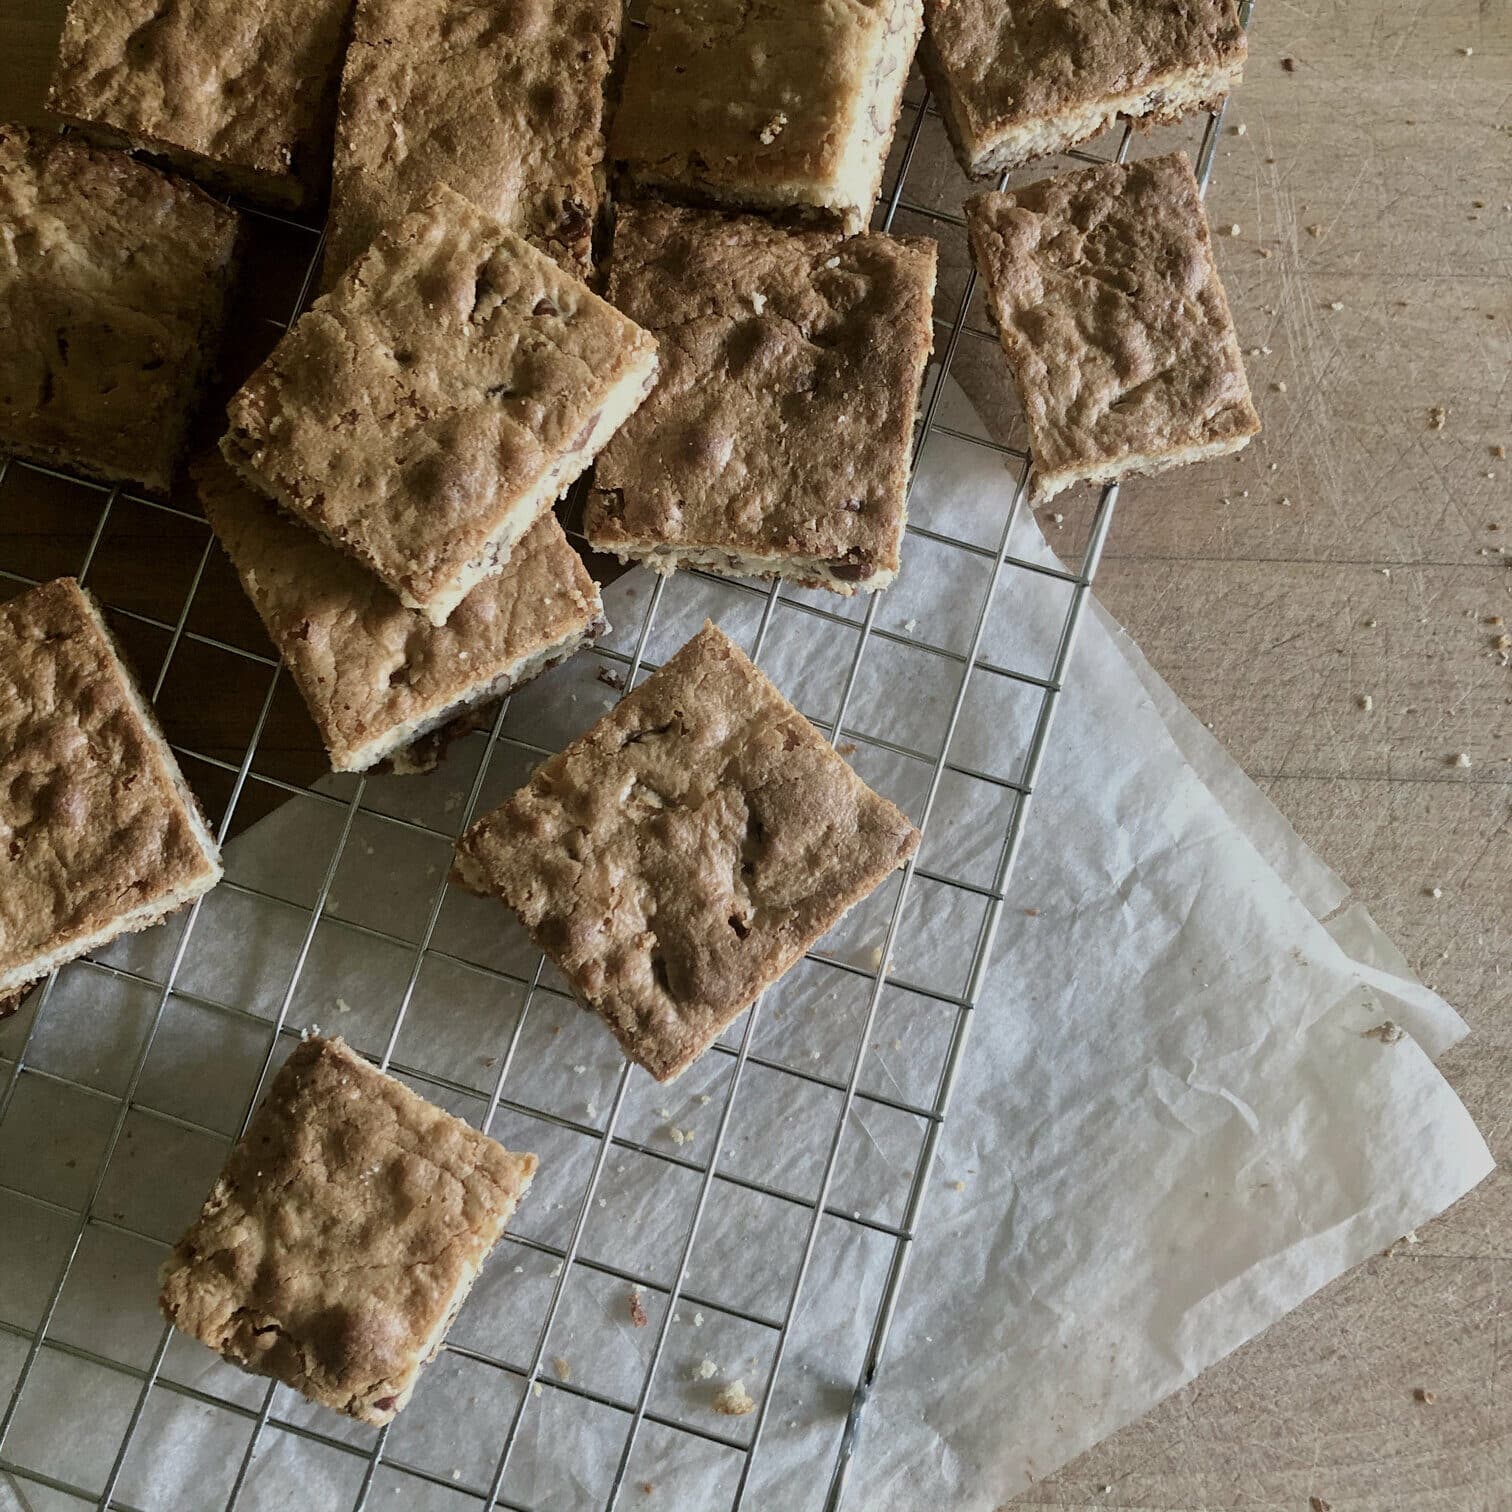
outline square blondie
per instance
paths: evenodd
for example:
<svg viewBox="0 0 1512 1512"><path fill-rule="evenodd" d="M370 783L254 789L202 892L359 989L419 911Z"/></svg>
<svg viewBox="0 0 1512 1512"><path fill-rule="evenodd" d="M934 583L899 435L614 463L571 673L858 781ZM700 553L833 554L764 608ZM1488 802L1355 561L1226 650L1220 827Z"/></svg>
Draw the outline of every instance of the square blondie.
<svg viewBox="0 0 1512 1512"><path fill-rule="evenodd" d="M164 4L162 0L69 0L48 100L49 108L108 142L160 155L175 167L220 189L278 209L298 210L320 201L328 183L334 98L353 0L196 0L191 4Z"/></svg>
<svg viewBox="0 0 1512 1512"><path fill-rule="evenodd" d="M219 343L225 299L235 257L241 218L195 188L121 154L41 130L0 125L0 443L0 450L112 482L137 483L159 492L168 489L191 414Z"/></svg>
<svg viewBox="0 0 1512 1512"><path fill-rule="evenodd" d="M649 391L657 363L655 340L493 216L440 185L421 208L388 229L298 321L230 402L222 453L252 485L378 577L405 604L439 626L482 580L501 571L516 543L576 478Z"/></svg>
<svg viewBox="0 0 1512 1512"><path fill-rule="evenodd" d="M0 889L0 999L13 996L60 966L125 934L146 928L209 890L222 876L219 850L170 749L119 654L94 602L73 579L60 579L35 588L0 606Z"/></svg>
<svg viewBox="0 0 1512 1512"><path fill-rule="evenodd" d="M1026 417L1034 468L1031 497L1041 503L1075 482L1109 483L1127 475L1152 473L1240 450L1259 429L1227 300L1214 263L1207 220L1190 162L1179 153L1122 165L1099 165L1042 180L1013 192L976 195L965 205L972 251Z"/></svg>
<svg viewBox="0 0 1512 1512"><path fill-rule="evenodd" d="M1121 0L1112 4L1067 4L1062 0L925 0L926 30L919 58L963 167L973 176L988 176L1086 141L1123 116L1146 124L1171 123L1192 112L1217 106L1239 82L1248 47L1236 0Z"/></svg>
<svg viewBox="0 0 1512 1512"><path fill-rule="evenodd" d="M784 230L757 218L648 203L620 209L610 270L610 301L657 337L662 357L656 388L599 456L583 527L594 548L668 572L687 565L738 576L778 576L844 593L887 587L899 570L914 412L931 345L936 246L926 239Z"/></svg>
<svg viewBox="0 0 1512 1512"><path fill-rule="evenodd" d="M201 505L309 708L337 772L365 771L475 707L508 693L576 651L605 628L598 590L550 510L528 529L503 571L478 585L439 628L404 606L372 575L249 490L222 459L212 454L194 468Z"/></svg>
<svg viewBox="0 0 1512 1512"><path fill-rule="evenodd" d="M444 182L582 277L590 271L592 235L603 191L605 93L622 25L622 0L575 0L574 4L540 7L499 0L461 7L436 5L433 0L358 0L341 86L323 277L327 287L368 246L379 229L419 205L435 182Z"/></svg>
<svg viewBox="0 0 1512 1512"><path fill-rule="evenodd" d="M498 1241L538 1168L536 1156L512 1152L369 1064L338 1038L302 1040L282 1067L194 1222L163 1265L160 1305L169 1322L238 1366L279 1380L308 1399L369 1424L386 1424L408 1403L423 1366L436 1356L488 1253Z"/></svg>
<svg viewBox="0 0 1512 1512"><path fill-rule="evenodd" d="M629 1058L663 1082L681 1073L764 989L784 974L824 932L915 852L920 834L893 804L871 790L721 631L711 624L567 749L543 764L523 789L464 833L458 847L453 880L510 906L584 1003L601 1015Z"/></svg>
<svg viewBox="0 0 1512 1512"><path fill-rule="evenodd" d="M876 197L923 20L920 0L816 0L796 5L751 4L746 0L650 0L646 15L649 32L630 51L621 101L611 133L611 157L637 187L740 208L826 213L854 233L867 224Z"/></svg>

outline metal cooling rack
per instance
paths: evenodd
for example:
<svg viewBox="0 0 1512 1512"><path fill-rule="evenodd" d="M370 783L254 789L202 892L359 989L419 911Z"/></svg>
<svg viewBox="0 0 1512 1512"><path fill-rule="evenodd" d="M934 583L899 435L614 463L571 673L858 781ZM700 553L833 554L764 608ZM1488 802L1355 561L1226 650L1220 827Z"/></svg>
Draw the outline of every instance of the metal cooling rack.
<svg viewBox="0 0 1512 1512"><path fill-rule="evenodd" d="M103 1102L110 1126L81 1206L53 1201L0 1181L0 1194L62 1222L70 1237L35 1327L0 1320L0 1340L25 1349L0 1422L0 1467L17 1493L29 1483L100 1507L142 1512L116 1492L145 1415L199 1402L251 1421L224 1509L239 1507L270 1420L284 1433L362 1461L352 1512L372 1505L375 1478L385 1465L456 1495L457 1504L533 1511L504 1493L512 1457L542 1392L564 1392L616 1414L622 1431L604 1509L629 1503L631 1455L647 1423L724 1449L739 1462L729 1506L753 1506L751 1487L785 1358L797 1327L822 1220L863 1225L891 1248L847 1419L832 1434L825 1507L840 1507L855 1458L865 1453L864 1414L885 1355L942 1130L1079 628L1119 494L1116 484L1101 491L1077 571L1028 560L1010 552L1010 536L1023 508L1030 467L1028 453L948 425L936 415L945 384L964 342L996 345L994 334L970 321L976 276L964 258L964 284L949 319L936 318L936 350L915 437L914 462L933 434L991 450L1017 471L1015 491L995 548L940 536L914 523L908 531L973 553L991 566L964 654L877 620L880 598L872 596L859 623L772 585L736 585L762 601L751 654L761 659L779 607L858 630L835 717L819 724L834 745L853 740L920 761L929 773L922 809L913 816L924 832L947 774L991 785L997 861L990 885L974 886L910 862L903 873L872 970L816 952L812 960L867 979L867 1002L845 1076L826 1076L764 1057L753 1046L762 1003L748 1013L737 1045L721 1041L709 1051L731 1063L711 1149L697 1160L616 1132L633 1073L624 1062L601 1126L582 1125L517 1103L507 1094L508 1078L546 963L522 980L494 973L524 988L524 1005L498 1064L482 1127L503 1107L569 1127L597 1142L565 1245L510 1234L514 1242L558 1261L550 1298L525 1358L507 1359L451 1342L446 1349L511 1378L518 1390L486 1479L468 1484L391 1453L387 1428L366 1448L274 1415L276 1385L268 1384L257 1407L214 1396L162 1374L172 1332L165 1327L145 1368L49 1334L90 1229L167 1246L101 1210L102 1191L132 1115L227 1143L225 1133L153 1108L139 1096L144 1069L172 998L242 1021L253 1016L244 1007L190 994L176 984L193 947L203 899L188 911L161 971L94 965L149 992L156 1002L119 1097L27 1062L61 974L44 983L18 1051L0 1062L0 1138L26 1080ZM332 797L254 768L284 676L275 660L191 626L215 545L203 521L191 511L24 463L0 461L0 508L21 474L43 474L97 499L98 513L78 560L57 567L88 583L112 519L123 506L152 511L162 524L204 538L179 611L172 619L110 604L118 627L138 626L162 648L154 670L138 659L155 703L186 648L231 657L267 683L240 759L175 741L180 759L219 779L219 837L230 837L251 777L280 798L310 797L340 809L339 827L272 1023L269 1045L240 1125L243 1130L283 1047L298 1035L289 1015L368 785L360 778L348 798ZM66 1356L123 1377L136 1392L128 1421L103 1480L89 1486L11 1456L10 1439L40 1362L52 1354ZM698 1294L688 1286L689 1263L715 1184L727 1183L795 1205L805 1214L786 1305L771 1315ZM664 1367L669 1326L679 1303L715 1309L771 1337L770 1365L753 1394L759 1405L744 1432L722 1431L653 1408L653 1386ZM799 1078L841 1097L817 1192L807 1197L719 1168L744 1074L753 1065ZM579 1252L610 1151L631 1151L693 1172L697 1186L670 1284ZM545 1371L551 1334L574 1268L634 1285L663 1302L638 1388L628 1399ZM953 666L958 679L935 757L860 731L847 724L862 664L872 647L886 643L923 650ZM898 1223L842 1211L831 1203L842 1139L857 1102L881 1105L920 1120L925 1133ZM915 879L976 894L982 910L963 991L951 994L885 970ZM951 1016L947 1047L931 1098L891 1097L861 1085L885 985L936 1003ZM951 760L952 738L974 674L1004 677L1038 695L1025 761L1012 781ZM1066 609L1048 676L997 664L982 653L990 610L1004 580L1020 572L1055 579L1066 592ZM944 144L942 123L926 94L908 103L888 187L873 223L888 230L903 213L964 254L964 218L909 195L921 143ZM402 1027L427 957L447 957L432 943L447 890L436 883L419 942L365 926L361 931L411 954L410 973L378 1064L437 1094L474 1091L394 1059ZM532 762L551 753L505 730L507 701L494 720L457 828L472 820L494 754L512 746ZM645 655L667 585L654 578L631 651L598 648L597 654L618 664L627 688L652 664ZM307 239L312 252L287 318L269 321L268 338L290 325L308 297L319 254L318 232L250 209L251 217ZM1212 169L1222 111L1205 118L1195 168L1204 193ZM3 566L0 579L17 590L37 580ZM385 814L385 820L449 841L452 835ZM1133 134L1127 126L1116 139L1115 160L1125 159ZM228 878L220 887L259 896L257 889ZM1078 150L1069 157L1096 163L1108 157Z"/></svg>

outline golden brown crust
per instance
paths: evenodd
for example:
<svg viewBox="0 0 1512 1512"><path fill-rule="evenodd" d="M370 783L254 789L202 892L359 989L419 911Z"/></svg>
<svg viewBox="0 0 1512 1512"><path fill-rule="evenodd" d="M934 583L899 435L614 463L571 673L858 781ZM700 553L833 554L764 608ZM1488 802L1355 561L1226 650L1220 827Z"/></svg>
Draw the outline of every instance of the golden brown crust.
<svg viewBox="0 0 1512 1512"><path fill-rule="evenodd" d="M931 346L936 247L932 241L870 233L847 240L832 232L784 232L759 219L649 204L619 210L608 298L658 339L662 360L656 389L599 456L584 526L589 543L604 551L709 549L754 556L820 559L832 570L840 590L898 569L916 399ZM813 572L797 564L786 575L806 578Z"/></svg>
<svg viewBox="0 0 1512 1512"><path fill-rule="evenodd" d="M402 738L408 726L422 735L473 700L498 697L523 681L522 669L531 664L529 676L545 669L547 659L602 627L602 610L596 587L550 511L527 532L502 572L478 585L439 628L404 606L370 574L250 491L220 457L212 454L194 466L201 505L316 720L336 770L362 770L414 737Z"/></svg>
<svg viewBox="0 0 1512 1512"><path fill-rule="evenodd" d="M1210 99L1220 99L1241 70L1247 47L1236 0L1098 0L1084 5L1061 0L925 0L927 38L922 54L931 87L939 96L956 146L970 172L999 168L1072 145L1101 127L1079 130L1074 125L1084 108L1115 99L1127 102L1125 111L1170 120ZM984 162L1009 135L1060 120L1067 124L1038 140L1032 152L999 154L1003 161ZM1187 81L1220 80L1217 91L1189 91L1190 100L1178 107L1172 86Z"/></svg>
<svg viewBox="0 0 1512 1512"><path fill-rule="evenodd" d="M311 1038L299 1044L281 1069L195 1221L164 1265L160 1305L172 1324L240 1366L280 1380L309 1399L369 1423L384 1424L401 1410L536 1170L536 1156L515 1154L418 1096L353 1053L340 1039Z"/></svg>
<svg viewBox="0 0 1512 1512"><path fill-rule="evenodd" d="M1241 442L1259 430L1227 302L1213 261L1207 221L1189 161L1181 153L1124 165L1101 165L1045 179L1013 192L976 195L965 205L972 248L1028 422L1031 450L1039 479L1054 488L1056 476L1142 458L1160 458L1186 449Z"/></svg>
<svg viewBox="0 0 1512 1512"><path fill-rule="evenodd" d="M58 579L0 605L0 995L8 994L125 930L144 928L212 886L220 875L219 855L177 768L86 594L73 579Z"/></svg>
<svg viewBox="0 0 1512 1512"><path fill-rule="evenodd" d="M663 1081L677 1075L769 984L783 974L841 915L913 854L920 836L898 808L866 787L802 716L718 629L711 624L570 747L541 766L524 789L466 832L459 844L456 880L508 903L583 1000L604 1018L628 1056Z"/></svg>
<svg viewBox="0 0 1512 1512"><path fill-rule="evenodd" d="M47 132L0 125L0 425L0 449L111 480L167 489L199 387L217 348L239 225L239 217L196 189L129 158Z"/></svg>
<svg viewBox="0 0 1512 1512"><path fill-rule="evenodd" d="M591 266L591 236L602 196L605 86L619 44L622 0L487 0L462 6L436 4L434 0L359 0L342 80L324 271L328 287L381 229L418 205L436 182L444 182L572 271L585 278Z"/></svg>
<svg viewBox="0 0 1512 1512"><path fill-rule="evenodd" d="M859 231L869 217L899 111L906 75L923 26L920 0L807 0L797 7L777 0L649 0L647 35L630 50L623 95L611 133L611 155L639 185L739 207L811 209L839 216L848 231Z"/></svg>
<svg viewBox="0 0 1512 1512"><path fill-rule="evenodd" d="M648 335L498 221L443 186L416 212L389 229L294 326L227 407L232 427L221 446L229 462L258 489L369 568L409 606L426 608L435 624L481 579L501 569L509 554L496 545L514 513L529 504L521 531L570 484L587 460L575 461L613 405L638 401L654 370L656 344Z"/></svg>
<svg viewBox="0 0 1512 1512"><path fill-rule="evenodd" d="M167 155L175 165L222 188L280 207L298 208L322 197L328 177L334 93L353 0L195 0L191 5L165 0L70 0L48 102L51 109L127 145Z"/></svg>

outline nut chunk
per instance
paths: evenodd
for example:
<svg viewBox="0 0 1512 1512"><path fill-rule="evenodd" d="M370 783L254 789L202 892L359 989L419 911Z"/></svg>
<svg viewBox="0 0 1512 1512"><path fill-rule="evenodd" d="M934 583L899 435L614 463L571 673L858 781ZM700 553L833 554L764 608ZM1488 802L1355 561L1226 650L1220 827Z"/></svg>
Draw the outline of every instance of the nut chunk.
<svg viewBox="0 0 1512 1512"><path fill-rule="evenodd" d="M212 454L194 468L201 504L312 714L336 771L364 771L476 707L511 691L569 655L603 629L602 608L596 586L549 510L530 528L503 571L476 587L440 628L404 606L368 572L248 490L220 457Z"/></svg>
<svg viewBox="0 0 1512 1512"><path fill-rule="evenodd" d="M0 127L0 450L114 481L168 489L193 406L218 344L240 218L201 192L130 158L48 132Z"/></svg>
<svg viewBox="0 0 1512 1512"><path fill-rule="evenodd" d="M1035 471L1031 495L1039 503L1077 482L1107 483L1129 474L1152 473L1241 449L1259 429L1226 298L1212 258L1208 224L1189 161L1181 153L1125 165L1100 165L1036 182L1018 191L979 194L965 205L972 250L1026 416Z"/></svg>
<svg viewBox="0 0 1512 1512"><path fill-rule="evenodd" d="M328 178L334 95L353 0L196 0L186 4L159 0L70 0L48 101L50 108L113 143L163 155L173 166L218 188L276 208L299 209L320 199Z"/></svg>
<svg viewBox="0 0 1512 1512"><path fill-rule="evenodd" d="M218 848L151 713L122 662L92 599L71 579L60 579L34 589L0 607L0 873L0 1000L11 996L58 967L128 932L142 930L210 889L222 875Z"/></svg>
<svg viewBox="0 0 1512 1512"><path fill-rule="evenodd" d="M867 788L815 730L717 628L711 624L575 743L540 767L526 787L463 834L453 879L509 905L584 1002L602 1016L630 1058L664 1081L683 1071L760 992L786 972L825 931L914 853L920 835L894 805Z"/></svg>
<svg viewBox="0 0 1512 1512"><path fill-rule="evenodd" d="M733 575L778 576L845 594L888 586L899 568L914 409L931 345L936 249L932 241L867 233L847 240L828 232L787 232L753 218L649 204L621 209L610 271L609 299L661 341L662 365L655 390L599 457L584 526L590 545L665 572L689 565Z"/></svg>
<svg viewBox="0 0 1512 1512"><path fill-rule="evenodd" d="M1116 3L1069 4L1056 0L925 0L926 32L919 58L962 164L973 175L986 176L1068 148L1095 135L1122 116L1148 124L1173 122L1195 110L1215 107L1238 84L1246 55L1246 36L1239 22L1237 0L1120 0Z"/></svg>
<svg viewBox="0 0 1512 1512"><path fill-rule="evenodd" d="M749 0L650 0L646 18L650 33L630 52L622 98L611 135L610 153L638 186L737 207L826 213L854 233L865 225L875 201L923 18L920 0L802 0L789 4L751 4Z"/></svg>
<svg viewBox="0 0 1512 1512"><path fill-rule="evenodd" d="M309 1399L371 1424L385 1424L408 1403L422 1367L435 1357L488 1252L498 1240L538 1167L534 1154L515 1154L371 1066L338 1039L309 1038L292 1052L222 1171L200 1215L165 1262L160 1304L169 1321L237 1365L283 1382Z"/></svg>
<svg viewBox="0 0 1512 1512"><path fill-rule="evenodd" d="M418 205L435 182L445 182L573 271L586 276L603 180L605 84L618 46L623 0L579 0L567 5L491 0L459 6L428 0L359 0L342 80L336 139L331 211L324 264L327 285L369 244L379 229Z"/></svg>
<svg viewBox="0 0 1512 1512"><path fill-rule="evenodd" d="M648 391L656 371L656 344L650 336L506 227L442 185L420 210L391 227L294 326L228 405L231 428L220 444L226 458L255 487L364 565L410 607L438 626L480 581L502 570L516 542L581 472Z"/></svg>

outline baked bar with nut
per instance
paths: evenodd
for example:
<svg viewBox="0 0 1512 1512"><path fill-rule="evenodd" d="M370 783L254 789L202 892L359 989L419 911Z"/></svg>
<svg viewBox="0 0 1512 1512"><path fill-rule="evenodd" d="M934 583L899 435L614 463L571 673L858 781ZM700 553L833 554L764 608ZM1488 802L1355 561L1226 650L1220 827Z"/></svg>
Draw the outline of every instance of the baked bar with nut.
<svg viewBox="0 0 1512 1512"><path fill-rule="evenodd" d="M310 1400L375 1426L387 1423L408 1403L424 1365L436 1356L486 1257L504 1231L538 1166L534 1154L515 1154L358 1057L341 1039L303 1039L285 1062L219 1176L199 1216L163 1266L160 1306L170 1323L235 1364L283 1383Z"/></svg>
<svg viewBox="0 0 1512 1512"><path fill-rule="evenodd" d="M1239 450L1260 430L1223 286L1213 261L1208 223L1189 160L1179 153L1122 165L1099 165L1042 180L1018 190L976 195L965 204L971 249L1026 417L1034 468L1031 497L1041 503L1075 482L1108 483L1131 474L1148 474Z"/></svg>
<svg viewBox="0 0 1512 1512"><path fill-rule="evenodd" d="M520 540L503 571L479 584L439 628L399 602L377 579L248 488L218 455L210 455L193 469L202 507L304 698L337 772L365 771L466 713L511 691L572 654L605 628L599 592L550 510L538 519Z"/></svg>
<svg viewBox="0 0 1512 1512"><path fill-rule="evenodd" d="M0 126L0 450L102 479L167 490L200 389L218 348L241 218L195 188L128 157L50 131Z"/></svg>
<svg viewBox="0 0 1512 1512"><path fill-rule="evenodd" d="M605 91L620 39L622 0L576 0L551 6L498 0L456 6L428 0L358 0L342 78L323 278L328 287L382 228L418 205L436 182L446 183L581 277L590 272L592 235L603 191Z"/></svg>
<svg viewBox="0 0 1512 1512"><path fill-rule="evenodd" d="M708 623L700 633L573 744L543 764L511 799L468 829L459 842L453 878L473 891L507 903L584 1003L601 1015L628 1057L665 1082L681 1073L762 991L792 967L814 942L915 852L920 834L891 802L870 790L813 727L723 633Z"/></svg>
<svg viewBox="0 0 1512 1512"><path fill-rule="evenodd" d="M1248 45L1235 0L1113 0L1109 3L1070 4L1057 0L925 0L926 28L919 59L962 165L973 176L990 176L1094 137L1121 116L1146 125L1171 123L1194 111L1215 108L1240 81Z"/></svg>
<svg viewBox="0 0 1512 1512"><path fill-rule="evenodd" d="M229 404L230 429L220 442L225 457L252 485L378 577L405 604L439 626L479 583L502 570L517 542L579 475L650 390L658 362L654 339L497 219L440 185L421 208L390 227L294 325Z"/></svg>
<svg viewBox="0 0 1512 1512"><path fill-rule="evenodd" d="M630 47L622 98L611 133L611 157L638 188L742 208L825 213L855 233L870 217L901 106L903 91L923 24L920 0L672 0L649 0L646 35Z"/></svg>
<svg viewBox="0 0 1512 1512"><path fill-rule="evenodd" d="M298 210L321 200L328 182L335 95L353 0L194 0L193 4L148 0L70 0L48 98L49 107L105 141L159 155L177 169L221 189L274 208Z"/></svg>
<svg viewBox="0 0 1512 1512"><path fill-rule="evenodd" d="M914 413L931 345L936 249L933 241L871 233L846 239L833 231L786 231L758 218L649 203L620 208L610 269L609 300L658 338L662 361L655 389L599 456L583 529L594 548L668 572L689 565L735 576L778 576L844 593L887 587L899 569Z"/></svg>
<svg viewBox="0 0 1512 1512"><path fill-rule="evenodd" d="M123 661L93 599L72 579L64 578L36 587L0 606L0 880L0 998L19 1006L19 992L61 966L129 932L145 929L207 892L222 876L219 848L154 717Z"/></svg>

